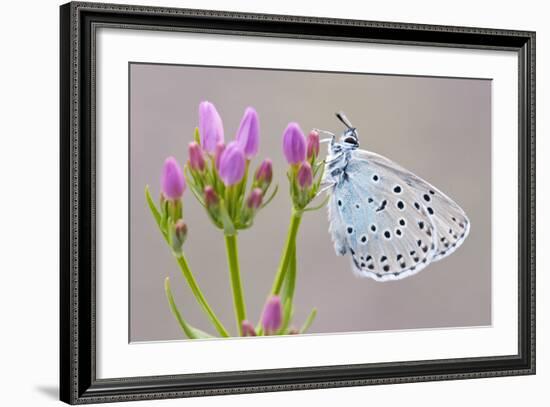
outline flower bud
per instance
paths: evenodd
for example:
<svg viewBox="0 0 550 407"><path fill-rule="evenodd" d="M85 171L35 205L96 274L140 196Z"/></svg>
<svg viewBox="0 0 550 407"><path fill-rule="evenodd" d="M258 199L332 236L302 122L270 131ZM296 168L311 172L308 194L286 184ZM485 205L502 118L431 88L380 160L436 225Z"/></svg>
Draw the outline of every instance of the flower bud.
<svg viewBox="0 0 550 407"><path fill-rule="evenodd" d="M191 142L188 147L189 159L189 164L192 170L199 171L203 171L205 168L205 162L204 155L202 149L199 144L195 142Z"/></svg>
<svg viewBox="0 0 550 407"><path fill-rule="evenodd" d="M188 229L186 223L182 219L178 219L174 225L173 229L172 242L172 249L176 252L180 252L183 245L186 239Z"/></svg>
<svg viewBox="0 0 550 407"><path fill-rule="evenodd" d="M219 162L219 173L220 177L226 186L230 186L239 183L243 178L245 170L245 154L237 143L234 141L229 143L221 155Z"/></svg>
<svg viewBox="0 0 550 407"><path fill-rule="evenodd" d="M258 185L268 185L271 183L273 175L272 162L271 160L267 158L260 165L257 170L255 174L255 180Z"/></svg>
<svg viewBox="0 0 550 407"><path fill-rule="evenodd" d="M217 144L224 141L224 133L222 120L213 104L207 101L202 101L199 106L199 129L201 145L204 150L212 154L215 150Z"/></svg>
<svg viewBox="0 0 550 407"><path fill-rule="evenodd" d="M216 169L220 170L219 169L219 163L221 156L224 151L226 147L224 143L222 142L220 143L218 143L215 148L214 157Z"/></svg>
<svg viewBox="0 0 550 407"><path fill-rule="evenodd" d="M236 136L236 140L244 152L246 159L250 160L252 158L257 154L259 146L259 121L257 113L254 108L248 107L245 111Z"/></svg>
<svg viewBox="0 0 550 407"><path fill-rule="evenodd" d="M186 187L185 179L178 163L174 157L170 157L165 160L162 172L161 181L161 188L163 196L167 199L172 200L177 200L181 198Z"/></svg>
<svg viewBox="0 0 550 407"><path fill-rule="evenodd" d="M211 208L219 204L219 199L213 187L209 185L204 188L204 198L205 204L207 208Z"/></svg>
<svg viewBox="0 0 550 407"><path fill-rule="evenodd" d="M307 162L303 162L300 167L298 171L297 178L299 186L303 189L309 188L312 185L313 181L313 175L311 165Z"/></svg>
<svg viewBox="0 0 550 407"><path fill-rule="evenodd" d="M258 209L260 206L262 202L263 194L261 189L259 188L254 188L251 192L247 200L247 206L251 209Z"/></svg>
<svg viewBox="0 0 550 407"><path fill-rule="evenodd" d="M314 159L319 155L320 145L320 139L319 134L317 131L313 130L308 134L307 141L307 159L309 160L313 158Z"/></svg>
<svg viewBox="0 0 550 407"><path fill-rule="evenodd" d="M305 138L302 131L297 123L290 122L284 132L283 137L283 152L288 163L292 165L297 164L305 160L306 154L306 143Z"/></svg>
<svg viewBox="0 0 550 407"><path fill-rule="evenodd" d="M183 243L185 240L188 231L186 223L181 219L180 219L176 222L175 227L175 234L178 239Z"/></svg>
<svg viewBox="0 0 550 407"><path fill-rule="evenodd" d="M281 301L279 296L274 295L269 298L268 299L264 307L261 320L264 332L268 335L275 333L281 327L282 321L282 306Z"/></svg>
<svg viewBox="0 0 550 407"><path fill-rule="evenodd" d="M242 335L243 336L247 337L248 336L257 336L254 326L247 320L243 320L241 325Z"/></svg>

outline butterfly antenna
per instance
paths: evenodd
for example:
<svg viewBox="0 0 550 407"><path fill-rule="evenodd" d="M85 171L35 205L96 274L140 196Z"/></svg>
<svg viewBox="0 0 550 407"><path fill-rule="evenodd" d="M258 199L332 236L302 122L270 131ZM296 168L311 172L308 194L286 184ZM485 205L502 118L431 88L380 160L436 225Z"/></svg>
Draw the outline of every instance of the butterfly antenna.
<svg viewBox="0 0 550 407"><path fill-rule="evenodd" d="M329 131L324 130L315 128L313 130L321 134L323 134L333 137L331 136L335 136L335 134Z"/></svg>
<svg viewBox="0 0 550 407"><path fill-rule="evenodd" d="M351 124L349 120L342 111L340 111L336 113L336 117L349 129L351 130L354 129L353 125Z"/></svg>
<svg viewBox="0 0 550 407"><path fill-rule="evenodd" d="M335 139L336 135L333 133L329 131L319 129L315 128L314 131L316 131L320 134L322 134L330 136L331 137L321 139L320 141L321 145L323 143L333 143Z"/></svg>

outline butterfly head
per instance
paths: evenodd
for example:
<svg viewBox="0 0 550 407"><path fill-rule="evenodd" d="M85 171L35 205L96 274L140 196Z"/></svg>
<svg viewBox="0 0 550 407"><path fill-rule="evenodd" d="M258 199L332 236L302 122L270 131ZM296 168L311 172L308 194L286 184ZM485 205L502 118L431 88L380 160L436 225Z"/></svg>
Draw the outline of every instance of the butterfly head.
<svg viewBox="0 0 550 407"><path fill-rule="evenodd" d="M359 148L358 135L356 129L342 112L335 113L339 120L343 123L346 128L337 141L336 139L336 135L332 134L331 142L328 147L328 154L325 163L327 164L325 177L328 182L334 181L333 182L338 183L341 177L345 174L345 170L350 160L351 160L353 151Z"/></svg>
<svg viewBox="0 0 550 407"><path fill-rule="evenodd" d="M359 147L359 143L358 138L357 129L352 125L343 112L339 112L335 114L339 120L343 123L346 128L339 141L342 146L347 149L354 149Z"/></svg>

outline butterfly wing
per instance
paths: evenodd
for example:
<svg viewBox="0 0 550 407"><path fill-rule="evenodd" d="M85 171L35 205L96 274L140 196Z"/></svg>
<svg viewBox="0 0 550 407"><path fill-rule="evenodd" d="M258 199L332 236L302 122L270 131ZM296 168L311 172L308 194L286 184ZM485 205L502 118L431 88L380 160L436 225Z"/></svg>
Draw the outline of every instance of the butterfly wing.
<svg viewBox="0 0 550 407"><path fill-rule="evenodd" d="M328 204L328 210L330 223L329 224L329 231L332 237L333 242L335 250L338 255L343 255L347 253L349 245L348 245L345 234L345 230L339 210L336 204L335 194L333 194Z"/></svg>
<svg viewBox="0 0 550 407"><path fill-rule="evenodd" d="M455 251L464 241L469 233L471 224L464 210L450 198L445 194L424 180L385 157L378 154L362 150L356 150L355 158L362 161L366 161L382 172L388 172L403 180L414 192L416 199L416 203L425 208L437 232L437 236L436 243L437 249L433 259L434 261L442 259Z"/></svg>
<svg viewBox="0 0 550 407"><path fill-rule="evenodd" d="M350 253L352 258L352 268L357 275L370 277L379 281L396 280L412 275L426 267L430 262L444 257L456 249L466 237L469 229L469 223L463 211L448 197L420 178L382 156L357 149L352 155L343 177L334 187L329 206L330 229L337 254ZM426 201L424 194L428 194Z"/></svg>

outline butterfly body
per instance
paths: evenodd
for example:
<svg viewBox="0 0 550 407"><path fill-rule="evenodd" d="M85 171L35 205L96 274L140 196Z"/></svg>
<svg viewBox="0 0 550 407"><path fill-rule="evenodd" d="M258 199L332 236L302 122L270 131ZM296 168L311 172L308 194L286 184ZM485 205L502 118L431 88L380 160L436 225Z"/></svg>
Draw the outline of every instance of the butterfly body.
<svg viewBox="0 0 550 407"><path fill-rule="evenodd" d="M350 255L352 268L356 275L382 281L397 280L415 274L430 264L451 254L463 243L469 232L470 223L464 211L452 200L432 185L383 156L360 149L356 130L342 114L337 115L348 128L337 142L334 136L329 145L323 182L331 187L331 196L328 204L330 231L337 255Z"/></svg>

